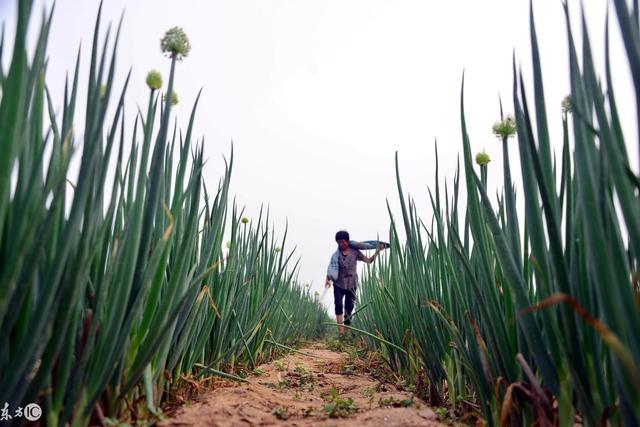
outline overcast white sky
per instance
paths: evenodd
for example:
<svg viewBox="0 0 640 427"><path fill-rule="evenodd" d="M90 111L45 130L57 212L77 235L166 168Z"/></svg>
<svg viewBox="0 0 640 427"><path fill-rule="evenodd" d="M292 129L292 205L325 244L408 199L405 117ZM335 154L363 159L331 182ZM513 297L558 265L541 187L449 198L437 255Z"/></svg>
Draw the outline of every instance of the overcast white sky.
<svg viewBox="0 0 640 427"><path fill-rule="evenodd" d="M506 112L512 112L512 55L515 48L517 61L523 68L526 79L531 80L528 0L389 1L381 0L265 1L228 1L104 0L103 21L116 23L125 10L118 60L121 81L131 66L133 71L128 93L128 122L131 127L135 104L145 105L148 94L144 79L148 69L159 69L167 78L169 62L160 52L159 39L172 26L182 26L191 40L192 52L178 67L176 89L181 101L175 110L184 128L198 89L204 88L196 119L196 135L206 137L205 156L209 159L204 175L212 189L223 171L222 155L230 153L230 141L234 141L235 159L231 191L250 217L256 217L261 203L269 204L278 231L283 232L286 219L289 225L288 247L296 246L301 262L299 278L321 292L327 261L335 248L334 233L346 228L355 240L388 239L389 220L385 199L399 216L393 154L398 150L404 189L414 195L421 215L429 224L431 216L427 190L434 180L434 139L439 141L441 180L452 178L461 146L459 113L460 77L465 69L466 112L473 152L485 149L491 155L490 186L495 189L501 182L501 149L490 128L499 117L498 94L502 95ZM82 70L86 69L98 0L57 0L49 48L48 82L53 96L61 105L65 71L72 70L80 40L84 44ZM533 2L542 57L551 134L555 144L561 144L560 102L569 91L565 24L561 0L538 0ZM618 102L622 111L634 170L638 170L638 150L632 87L613 12L613 59ZM597 62L602 64L606 0L585 0L587 18ZM0 16L7 22L6 37L13 32L16 5L11 0L0 0ZM577 33L580 2L569 0ZM50 1L39 1L33 18ZM517 168L517 150L514 144L511 163Z"/></svg>

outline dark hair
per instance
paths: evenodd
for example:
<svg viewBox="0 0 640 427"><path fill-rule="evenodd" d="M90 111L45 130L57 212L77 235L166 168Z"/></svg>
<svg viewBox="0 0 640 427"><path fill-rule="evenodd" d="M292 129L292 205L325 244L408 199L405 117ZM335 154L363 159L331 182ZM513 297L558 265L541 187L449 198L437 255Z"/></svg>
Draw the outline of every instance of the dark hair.
<svg viewBox="0 0 640 427"><path fill-rule="evenodd" d="M348 242L350 239L349 234L348 232L344 230L341 230L336 233L335 238L336 241L341 240L345 240Z"/></svg>

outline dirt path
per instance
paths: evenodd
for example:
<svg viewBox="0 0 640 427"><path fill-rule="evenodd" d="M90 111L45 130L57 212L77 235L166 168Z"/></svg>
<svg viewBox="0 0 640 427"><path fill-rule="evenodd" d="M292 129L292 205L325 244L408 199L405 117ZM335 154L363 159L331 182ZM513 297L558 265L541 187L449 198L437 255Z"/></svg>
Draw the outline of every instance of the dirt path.
<svg viewBox="0 0 640 427"><path fill-rule="evenodd" d="M261 426L278 425L301 426L334 426L338 425L363 426L446 426L438 421L437 415L422 402L411 398L410 393L397 390L394 386L382 383L368 375L353 369L348 354L330 351L321 343L300 350L310 355L292 353L279 360L259 367L260 375L250 375L248 383L236 384L218 388L202 395L191 406L180 408L174 417L162 422L160 426Z"/></svg>

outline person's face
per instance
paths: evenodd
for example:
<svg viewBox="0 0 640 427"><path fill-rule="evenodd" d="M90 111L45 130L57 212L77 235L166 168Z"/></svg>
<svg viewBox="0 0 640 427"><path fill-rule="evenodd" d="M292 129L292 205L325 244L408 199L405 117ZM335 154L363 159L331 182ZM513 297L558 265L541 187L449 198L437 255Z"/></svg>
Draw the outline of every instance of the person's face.
<svg viewBox="0 0 640 427"><path fill-rule="evenodd" d="M341 239L340 239L336 241L340 250L344 250L343 251L347 249L349 245L347 240Z"/></svg>

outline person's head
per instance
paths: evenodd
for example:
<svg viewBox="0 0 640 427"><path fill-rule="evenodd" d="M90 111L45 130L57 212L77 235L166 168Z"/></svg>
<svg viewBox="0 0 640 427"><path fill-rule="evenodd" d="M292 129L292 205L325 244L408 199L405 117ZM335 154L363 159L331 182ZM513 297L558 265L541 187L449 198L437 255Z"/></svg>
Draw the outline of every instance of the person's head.
<svg viewBox="0 0 640 427"><path fill-rule="evenodd" d="M341 250L344 250L348 248L349 244L350 237L348 232L344 230L341 230L336 233L335 238L336 241L338 245Z"/></svg>

